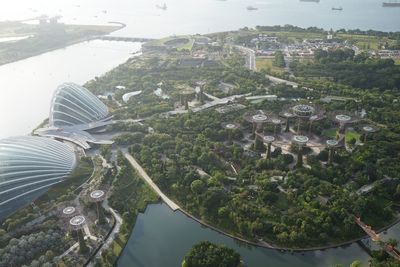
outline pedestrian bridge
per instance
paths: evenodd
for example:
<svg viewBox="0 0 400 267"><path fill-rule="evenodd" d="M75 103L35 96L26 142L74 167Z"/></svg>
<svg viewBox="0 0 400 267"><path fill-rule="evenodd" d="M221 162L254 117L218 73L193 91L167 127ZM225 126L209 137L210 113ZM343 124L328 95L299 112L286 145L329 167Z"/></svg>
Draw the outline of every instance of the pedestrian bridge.
<svg viewBox="0 0 400 267"><path fill-rule="evenodd" d="M106 35L108 36L102 36L94 37L93 39L101 40L114 41L132 42L147 42L152 40L154 39L148 38L132 37L116 36L112 36Z"/></svg>

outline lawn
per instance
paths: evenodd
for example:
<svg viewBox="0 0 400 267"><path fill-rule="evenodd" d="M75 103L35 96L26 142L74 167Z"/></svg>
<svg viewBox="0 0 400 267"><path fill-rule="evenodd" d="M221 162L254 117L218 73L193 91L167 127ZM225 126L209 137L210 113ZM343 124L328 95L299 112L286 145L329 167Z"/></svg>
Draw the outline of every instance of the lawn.
<svg viewBox="0 0 400 267"><path fill-rule="evenodd" d="M274 31L262 31L263 34L266 34L270 36L285 37L286 37L292 40L299 39L321 39L325 37L325 35L320 33L306 32L298 32Z"/></svg>
<svg viewBox="0 0 400 267"><path fill-rule="evenodd" d="M273 63L274 58L256 58L256 69L259 70L265 69L268 70L268 69L273 72L279 73L280 74L284 72L284 69L279 67L274 66Z"/></svg>
<svg viewBox="0 0 400 267"><path fill-rule="evenodd" d="M322 134L324 136L328 138L336 139L336 135L337 129L335 128L331 128L333 129L328 129L323 131ZM360 136L360 134L354 131L351 131L347 130L346 133L346 142L347 142L353 138L356 138L354 139L359 140Z"/></svg>
<svg viewBox="0 0 400 267"><path fill-rule="evenodd" d="M173 42L174 40L187 39L187 42L177 45L176 49L179 51L184 49L189 50L191 50L194 44L195 40L195 39L190 36L174 36L172 37L168 37L151 41L152 42L148 42L147 45L152 46L166 46L168 42Z"/></svg>
<svg viewBox="0 0 400 267"><path fill-rule="evenodd" d="M361 49L367 49L369 45L370 50L371 49L378 49L380 44L384 44L387 42L390 44L394 44L395 40L392 40L385 37L370 36L366 35L346 34L338 34L337 36L342 39L346 40L350 40L354 42L356 46L360 48Z"/></svg>

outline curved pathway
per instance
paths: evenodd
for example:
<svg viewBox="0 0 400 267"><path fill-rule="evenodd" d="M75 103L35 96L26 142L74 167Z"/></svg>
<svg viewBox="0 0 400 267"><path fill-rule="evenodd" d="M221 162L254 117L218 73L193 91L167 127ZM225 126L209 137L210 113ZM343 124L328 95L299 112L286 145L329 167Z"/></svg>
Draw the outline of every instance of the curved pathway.
<svg viewBox="0 0 400 267"><path fill-rule="evenodd" d="M125 157L136 170L139 174L152 188L161 198L173 211L180 210L182 209L174 202L166 196L152 180L148 175L146 172L134 158L128 153L124 153Z"/></svg>

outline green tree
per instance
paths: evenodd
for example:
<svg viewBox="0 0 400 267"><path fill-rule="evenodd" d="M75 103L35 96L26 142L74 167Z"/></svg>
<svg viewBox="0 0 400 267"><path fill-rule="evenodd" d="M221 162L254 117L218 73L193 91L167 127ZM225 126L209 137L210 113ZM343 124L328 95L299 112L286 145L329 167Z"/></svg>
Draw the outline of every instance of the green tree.
<svg viewBox="0 0 400 267"><path fill-rule="evenodd" d="M205 189L205 185L203 181L201 180L194 180L191 184L191 186L190 186L193 193L198 194L198 195L203 193Z"/></svg>
<svg viewBox="0 0 400 267"><path fill-rule="evenodd" d="M203 241L191 247L192 248L185 257L181 267L236 267L241 266L241 262L240 255L232 249L222 245L217 245L207 241Z"/></svg>
<svg viewBox="0 0 400 267"><path fill-rule="evenodd" d="M355 260L357 261L353 261L350 266L351 267L362 267L362 263L358 260Z"/></svg>

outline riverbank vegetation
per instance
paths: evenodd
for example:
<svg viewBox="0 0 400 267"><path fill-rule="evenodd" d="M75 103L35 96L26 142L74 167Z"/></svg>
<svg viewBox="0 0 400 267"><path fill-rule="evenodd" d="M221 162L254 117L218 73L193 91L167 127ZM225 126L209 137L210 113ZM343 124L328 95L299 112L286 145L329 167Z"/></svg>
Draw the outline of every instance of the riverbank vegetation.
<svg viewBox="0 0 400 267"><path fill-rule="evenodd" d="M158 202L158 197L146 183L142 180L123 156L122 153L118 153L117 158L117 165L121 168L118 174L113 179L112 186L113 188L111 197L109 199L109 203L118 213L122 215L123 222L121 226L120 231L112 242L109 249L105 250L102 254L101 261L97 262L96 266L115 266L117 260L129 239L137 217L140 212L143 212L148 204Z"/></svg>
<svg viewBox="0 0 400 267"><path fill-rule="evenodd" d="M181 267L240 267L244 265L240 258L240 255L232 249L229 248L223 245L217 245L207 241L203 241L194 245L185 257Z"/></svg>

